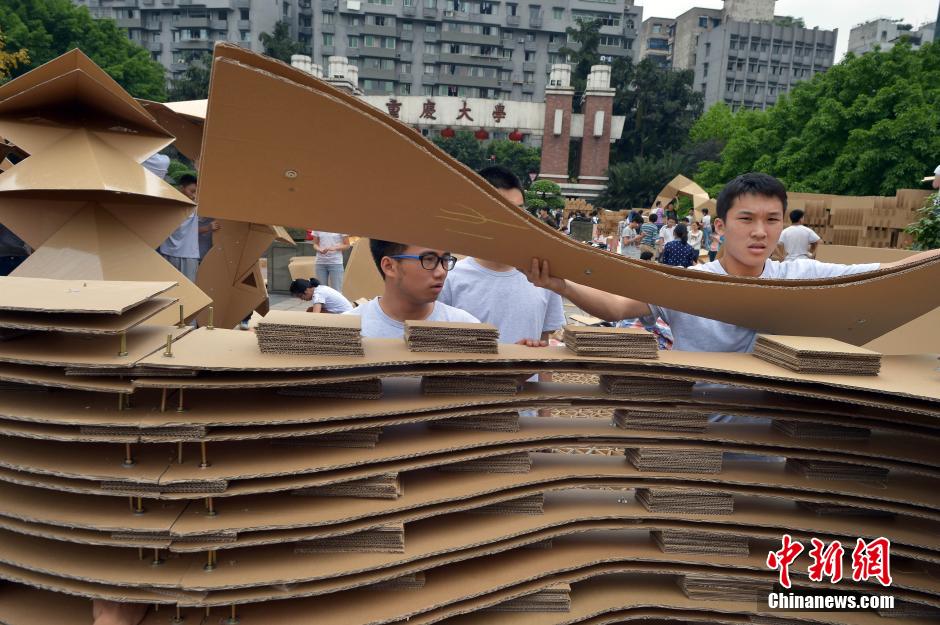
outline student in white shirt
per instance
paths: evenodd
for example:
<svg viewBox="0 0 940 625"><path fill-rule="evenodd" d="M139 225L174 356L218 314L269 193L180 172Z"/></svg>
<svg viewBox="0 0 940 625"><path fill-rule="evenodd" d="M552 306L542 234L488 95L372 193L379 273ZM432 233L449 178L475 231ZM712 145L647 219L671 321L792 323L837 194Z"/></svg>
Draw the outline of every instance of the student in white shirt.
<svg viewBox="0 0 940 625"><path fill-rule="evenodd" d="M785 261L793 261L799 259L814 259L820 236L803 224L804 211L795 208L789 215L792 225L783 230L777 245L777 255Z"/></svg>
<svg viewBox="0 0 940 625"><path fill-rule="evenodd" d="M293 281L290 286L290 293L300 299L312 303L306 312L341 314L352 310L353 306L349 300L339 292L332 288L321 284L315 277L308 280L298 279Z"/></svg>
<svg viewBox="0 0 940 625"><path fill-rule="evenodd" d="M362 316L361 333L363 337L382 338L402 338L404 334L404 321L411 320L447 321L476 323L478 319L469 313L436 301L443 288L447 272L455 267L456 259L449 252L376 239L370 239L370 248L374 261L384 281L384 294L346 313Z"/></svg>

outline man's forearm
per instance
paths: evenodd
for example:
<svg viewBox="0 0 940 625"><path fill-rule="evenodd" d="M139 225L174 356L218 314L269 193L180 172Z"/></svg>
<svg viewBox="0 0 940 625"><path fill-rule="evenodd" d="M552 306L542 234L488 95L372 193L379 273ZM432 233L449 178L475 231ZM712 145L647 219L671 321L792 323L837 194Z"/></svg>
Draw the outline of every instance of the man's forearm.
<svg viewBox="0 0 940 625"><path fill-rule="evenodd" d="M644 303L566 280L566 288L561 295L589 314L607 321L616 321L626 318L639 317L650 313L649 306Z"/></svg>
<svg viewBox="0 0 940 625"><path fill-rule="evenodd" d="M896 267L916 263L928 259L940 257L940 249L936 250L931 250L919 253L901 260L888 263L882 263L879 267L883 269Z"/></svg>

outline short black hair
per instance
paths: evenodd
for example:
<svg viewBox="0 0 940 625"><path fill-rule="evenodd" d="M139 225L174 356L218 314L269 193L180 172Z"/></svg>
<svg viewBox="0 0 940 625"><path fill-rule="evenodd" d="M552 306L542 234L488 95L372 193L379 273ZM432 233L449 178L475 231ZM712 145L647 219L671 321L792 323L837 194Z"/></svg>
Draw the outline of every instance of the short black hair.
<svg viewBox="0 0 940 625"><path fill-rule="evenodd" d="M381 267L381 262L384 257L391 256L395 256L404 253L408 246L406 244L376 239L370 239L370 249L376 266L384 281L385 275Z"/></svg>
<svg viewBox="0 0 940 625"><path fill-rule="evenodd" d="M660 205L661 207L661 201L657 200L655 206L659 207Z"/></svg>
<svg viewBox="0 0 940 625"><path fill-rule="evenodd" d="M706 207L705 207L701 209L701 211L703 214L707 214L709 213L709 209Z"/></svg>
<svg viewBox="0 0 940 625"><path fill-rule="evenodd" d="M643 222L643 218L641 214L636 213L631 216L630 220L631 221L629 222L642 224Z"/></svg>
<svg viewBox="0 0 940 625"><path fill-rule="evenodd" d="M178 187L184 187L193 184L197 184L197 178L195 175L186 173L180 176L177 183Z"/></svg>
<svg viewBox="0 0 940 625"><path fill-rule="evenodd" d="M681 224L676 225L673 231L673 235L675 239L679 239L687 243L688 235L688 230L685 224L679 223Z"/></svg>
<svg viewBox="0 0 940 625"><path fill-rule="evenodd" d="M666 220L672 219L673 220L678 222L679 221L676 213L670 211L666 213Z"/></svg>
<svg viewBox="0 0 940 625"><path fill-rule="evenodd" d="M291 295L300 295L306 292L307 289L320 286L320 282L314 278L310 278L309 280L301 279L293 280L289 288Z"/></svg>
<svg viewBox="0 0 940 625"><path fill-rule="evenodd" d="M648 261L653 259L653 253L649 251L643 251L640 256L640 260L647 261Z"/></svg>
<svg viewBox="0 0 940 625"><path fill-rule="evenodd" d="M657 220L657 215L652 212L648 215L648 219L649 223L655 223Z"/></svg>
<svg viewBox="0 0 940 625"><path fill-rule="evenodd" d="M493 186L498 189L507 190L516 189L521 192L523 189L519 178L510 170L502 166L494 165L482 169L477 173Z"/></svg>
<svg viewBox="0 0 940 625"><path fill-rule="evenodd" d="M743 195L753 194L778 199L782 203L782 207L785 213L787 206L787 193L783 184L776 178L767 174L756 172L749 172L736 177L726 185L719 194L717 200L717 218L725 220L730 209L736 200Z"/></svg>
<svg viewBox="0 0 940 625"><path fill-rule="evenodd" d="M789 216L792 223L796 224L804 217L805 213L802 209L795 209L790 212Z"/></svg>

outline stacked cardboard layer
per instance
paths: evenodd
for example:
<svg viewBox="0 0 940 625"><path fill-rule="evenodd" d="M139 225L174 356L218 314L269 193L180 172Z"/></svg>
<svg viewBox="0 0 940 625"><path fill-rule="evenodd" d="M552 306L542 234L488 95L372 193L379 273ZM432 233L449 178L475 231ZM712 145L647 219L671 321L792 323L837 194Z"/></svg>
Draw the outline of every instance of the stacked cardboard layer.
<svg viewBox="0 0 940 625"><path fill-rule="evenodd" d="M888 472L885 468L821 460L812 460L788 458L786 464L786 470L811 478L823 480L846 480L884 482L888 476Z"/></svg>
<svg viewBox="0 0 940 625"><path fill-rule="evenodd" d="M881 355L876 352L831 339L812 337L803 337L768 335L758 335L753 353L758 358L794 371L808 373L823 373L853 375L877 375L881 365Z"/></svg>
<svg viewBox="0 0 940 625"><path fill-rule="evenodd" d="M688 598L703 601L735 601L766 602L766 598L774 589L774 584L768 581L726 576L685 574L679 578L679 586Z"/></svg>
<svg viewBox="0 0 940 625"><path fill-rule="evenodd" d="M322 384L283 388L278 390L279 394L287 396L320 398L355 399L380 399L382 395L382 384L380 378L373 378L362 380L352 380L347 382Z"/></svg>
<svg viewBox="0 0 940 625"><path fill-rule="evenodd" d="M259 349L262 353L306 355L363 355L361 336L361 318L357 315L339 315L324 313L306 313L290 311L272 311L256 324L255 331Z"/></svg>
<svg viewBox="0 0 940 625"><path fill-rule="evenodd" d="M472 394L501 395L516 395L522 386L520 378L515 376L484 375L475 377L467 376L423 376L422 381L422 393L429 395L449 395Z"/></svg>
<svg viewBox="0 0 940 625"><path fill-rule="evenodd" d="M732 495L720 492L688 490L683 489L649 488L641 488L636 490L636 498L646 509L652 512L677 512L689 514L712 514L719 515L732 513L734 508L734 499Z"/></svg>
<svg viewBox="0 0 940 625"><path fill-rule="evenodd" d="M607 375L600 375L600 386L609 395L621 397L632 397L638 399L650 398L675 399L689 396L696 382L689 380L646 377Z"/></svg>
<svg viewBox="0 0 940 625"><path fill-rule="evenodd" d="M498 329L491 324L479 323L414 321L405 321L404 338L409 350L416 352L498 353Z"/></svg>
<svg viewBox="0 0 940 625"><path fill-rule="evenodd" d="M665 553L709 553L719 555L749 555L749 546L747 537L701 532L678 530L664 530L651 532L655 542Z"/></svg>
<svg viewBox="0 0 940 625"><path fill-rule="evenodd" d="M594 355L625 358L634 358L655 359L658 355L657 351L658 347L655 336L651 333L641 329L629 328L613 328L576 325L565 325L563 332L563 340L567 348L579 355Z"/></svg>
<svg viewBox="0 0 940 625"><path fill-rule="evenodd" d="M509 600L486 609L487 612L567 612L570 608L570 594L571 586L565 582L525 596Z"/></svg>
<svg viewBox="0 0 940 625"><path fill-rule="evenodd" d="M640 471L666 471L678 473L717 473L721 471L722 465L722 452L718 450L666 448L648 447L632 448L628 447L624 450L627 460Z"/></svg>
<svg viewBox="0 0 940 625"><path fill-rule="evenodd" d="M708 422L709 413L688 409L680 412L633 409L616 409L614 413L613 423L619 427L625 429L682 432L703 432Z"/></svg>

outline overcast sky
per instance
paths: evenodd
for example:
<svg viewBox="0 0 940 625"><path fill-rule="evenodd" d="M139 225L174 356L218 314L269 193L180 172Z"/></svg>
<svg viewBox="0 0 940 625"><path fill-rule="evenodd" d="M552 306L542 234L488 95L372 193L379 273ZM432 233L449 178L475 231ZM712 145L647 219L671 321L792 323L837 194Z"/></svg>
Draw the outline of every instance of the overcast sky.
<svg viewBox="0 0 940 625"><path fill-rule="evenodd" d="M879 17L898 18L917 26L925 22L932 22L936 19L939 0L860 0L835 2L824 0L777 0L775 14L802 17L809 28L817 26L823 29L839 28L836 50L836 61L840 60L847 49L849 33L853 26ZM654 17L673 18L695 6L710 8L722 8L723 0L635 0L635 4L643 6L643 18Z"/></svg>

